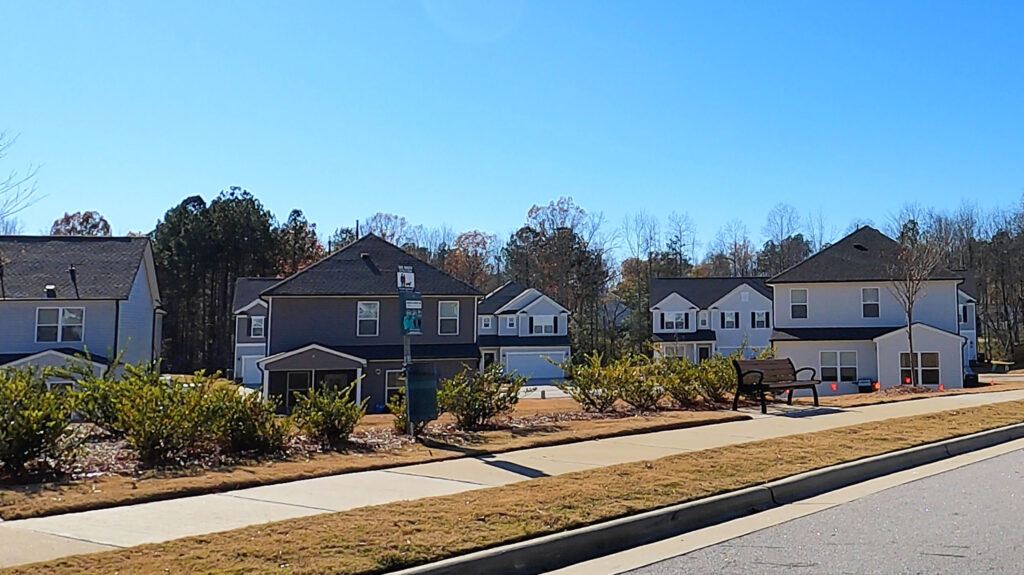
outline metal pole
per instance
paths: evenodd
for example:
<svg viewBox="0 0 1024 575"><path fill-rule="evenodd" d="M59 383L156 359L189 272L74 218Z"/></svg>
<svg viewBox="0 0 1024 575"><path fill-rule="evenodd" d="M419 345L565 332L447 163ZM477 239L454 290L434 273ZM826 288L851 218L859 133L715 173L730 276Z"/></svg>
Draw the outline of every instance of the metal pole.
<svg viewBox="0 0 1024 575"><path fill-rule="evenodd" d="M406 383L406 405L407 433L414 438L414 425L412 419L411 402L410 369L412 364L411 351L411 341L409 335L403 335L403 367Z"/></svg>

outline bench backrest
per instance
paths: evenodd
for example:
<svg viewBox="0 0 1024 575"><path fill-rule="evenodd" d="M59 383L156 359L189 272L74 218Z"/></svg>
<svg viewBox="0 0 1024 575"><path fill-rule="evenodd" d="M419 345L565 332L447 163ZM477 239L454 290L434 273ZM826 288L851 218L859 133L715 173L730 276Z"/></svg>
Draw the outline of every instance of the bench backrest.
<svg viewBox="0 0 1024 575"><path fill-rule="evenodd" d="M760 360L732 360L738 379L742 378L741 384L756 384L759 380L765 383L771 383L790 382L795 380L795 369L790 359ZM752 370L764 373L762 380L757 373L746 373Z"/></svg>

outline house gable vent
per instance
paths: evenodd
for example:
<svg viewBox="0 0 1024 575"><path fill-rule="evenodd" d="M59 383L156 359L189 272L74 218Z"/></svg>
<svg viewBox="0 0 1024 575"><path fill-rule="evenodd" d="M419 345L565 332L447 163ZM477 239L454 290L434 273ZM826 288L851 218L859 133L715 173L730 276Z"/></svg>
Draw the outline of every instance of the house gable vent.
<svg viewBox="0 0 1024 575"><path fill-rule="evenodd" d="M856 249L863 252L867 252L868 248L862 244L858 243L856 243L852 246Z"/></svg>

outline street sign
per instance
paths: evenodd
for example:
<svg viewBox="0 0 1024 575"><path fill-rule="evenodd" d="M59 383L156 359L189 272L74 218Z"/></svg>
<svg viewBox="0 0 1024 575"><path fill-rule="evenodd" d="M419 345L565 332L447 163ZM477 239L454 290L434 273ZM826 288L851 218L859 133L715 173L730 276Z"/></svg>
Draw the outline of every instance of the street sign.
<svg viewBox="0 0 1024 575"><path fill-rule="evenodd" d="M413 266L399 265L397 271L397 286L400 291L411 291L415 290L415 276L412 267Z"/></svg>
<svg viewBox="0 0 1024 575"><path fill-rule="evenodd" d="M422 300L420 292L408 291L401 291L399 295L400 300L401 332L403 336L422 335Z"/></svg>

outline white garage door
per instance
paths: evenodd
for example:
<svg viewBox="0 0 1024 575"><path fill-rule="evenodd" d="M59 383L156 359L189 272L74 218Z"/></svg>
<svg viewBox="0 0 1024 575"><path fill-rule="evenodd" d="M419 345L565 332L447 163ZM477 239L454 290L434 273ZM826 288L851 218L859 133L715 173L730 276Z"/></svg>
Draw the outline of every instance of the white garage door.
<svg viewBox="0 0 1024 575"><path fill-rule="evenodd" d="M566 351L545 350L543 351L519 352L507 352L505 366L508 372L515 372L520 375L533 379L556 379L564 376L563 371L558 367L547 360L547 358L559 364L566 360Z"/></svg>
<svg viewBox="0 0 1024 575"><path fill-rule="evenodd" d="M255 355L253 356L242 356L242 383L245 385L257 385L262 383L262 373L257 366L256 362L264 356Z"/></svg>

